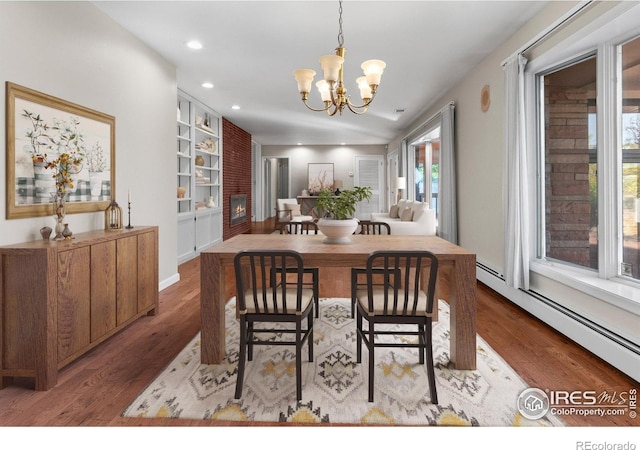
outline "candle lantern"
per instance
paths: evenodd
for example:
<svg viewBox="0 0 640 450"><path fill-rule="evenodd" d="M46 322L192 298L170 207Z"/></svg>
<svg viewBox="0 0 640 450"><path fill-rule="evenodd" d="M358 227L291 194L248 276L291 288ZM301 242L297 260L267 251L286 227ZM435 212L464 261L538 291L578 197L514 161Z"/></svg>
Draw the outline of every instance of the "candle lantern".
<svg viewBox="0 0 640 450"><path fill-rule="evenodd" d="M105 211L105 230L117 230L122 229L123 224L122 219L122 210L119 206L116 201L112 201L109 206Z"/></svg>

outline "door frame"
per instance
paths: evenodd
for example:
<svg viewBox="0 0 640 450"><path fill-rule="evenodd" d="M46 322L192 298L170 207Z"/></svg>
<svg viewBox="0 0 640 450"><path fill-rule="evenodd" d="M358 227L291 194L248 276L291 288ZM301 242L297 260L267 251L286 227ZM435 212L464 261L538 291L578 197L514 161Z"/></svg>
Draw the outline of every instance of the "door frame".
<svg viewBox="0 0 640 450"><path fill-rule="evenodd" d="M397 189L395 181L399 175L399 149L394 150L394 151L387 153L386 188L386 205L383 205L387 211L389 210L391 205L395 204L397 200Z"/></svg>
<svg viewBox="0 0 640 450"><path fill-rule="evenodd" d="M263 188L261 198L262 206L262 215L261 222L275 215L276 201L277 192L275 183L277 182L277 178L272 167L272 160L286 160L288 169L287 178L287 197L283 198L289 198L290 194L291 184L290 158L285 156L261 156L261 184Z"/></svg>

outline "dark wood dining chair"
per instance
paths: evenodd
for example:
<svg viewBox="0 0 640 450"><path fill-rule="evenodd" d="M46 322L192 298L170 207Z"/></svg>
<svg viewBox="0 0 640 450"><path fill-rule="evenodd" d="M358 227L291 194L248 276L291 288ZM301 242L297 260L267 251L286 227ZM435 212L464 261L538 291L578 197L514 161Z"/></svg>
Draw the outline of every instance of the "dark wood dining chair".
<svg viewBox="0 0 640 450"><path fill-rule="evenodd" d="M319 230L317 224L312 221L303 221L301 222L289 222L280 224L280 234L288 234L317 235ZM305 267L304 270L305 274L310 274L311 280L306 277L304 279L304 285L308 287L309 286L314 290L315 306L315 317L319 318L319 298L318 294L319 288L319 269L316 267ZM275 270L280 271L277 267Z"/></svg>
<svg viewBox="0 0 640 450"><path fill-rule="evenodd" d="M359 230L358 234L369 235L380 235L384 234L389 235L391 234L391 229L389 224L385 222L367 221L362 221L359 226Z"/></svg>
<svg viewBox="0 0 640 450"><path fill-rule="evenodd" d="M294 221L292 222L286 222L280 224L280 234L313 234L317 235L319 230L317 224L312 221L304 221L298 222Z"/></svg>
<svg viewBox="0 0 640 450"><path fill-rule="evenodd" d="M401 347L418 348L420 364L424 364L426 359L431 403L438 404L435 377L432 343L432 325L434 304L435 289L438 266L438 259L433 253L426 251L377 251L370 254L367 260L366 268L352 268L352 294L357 310L356 324L357 338L357 364L362 360L362 342L367 346L369 359L369 374L368 401L372 402L374 398L375 347ZM417 344L407 340L383 341L375 337L385 335L417 337ZM385 326L390 324L413 325L417 327L403 327L396 331L390 331L388 327L381 329L379 325ZM368 323L367 328L362 327L365 319ZM365 277L365 282L359 282L359 277Z"/></svg>
<svg viewBox="0 0 640 450"><path fill-rule="evenodd" d="M234 256L234 267L236 276L237 304L240 321L240 347L235 398L239 399L242 395L245 364L245 360L253 360L253 346L258 345L284 345L295 346L296 370L296 400L302 400L302 348L306 341L308 345L308 360L313 362L313 328L314 290L305 287L303 283L304 267L301 255L297 252L289 250L243 250ZM295 323L295 329L284 329L276 327L277 323ZM266 328L256 328L255 324L267 323ZM270 270L275 266L284 269L280 271ZM282 340L274 339L274 336L282 336ZM285 338L294 334L294 339ZM306 330L302 325L306 320Z"/></svg>

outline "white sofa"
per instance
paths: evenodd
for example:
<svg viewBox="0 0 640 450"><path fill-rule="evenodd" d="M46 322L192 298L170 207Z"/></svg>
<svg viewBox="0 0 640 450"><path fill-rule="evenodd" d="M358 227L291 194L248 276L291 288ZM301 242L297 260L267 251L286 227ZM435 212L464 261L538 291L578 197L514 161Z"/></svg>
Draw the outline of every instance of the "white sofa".
<svg viewBox="0 0 640 450"><path fill-rule="evenodd" d="M371 221L387 222L390 225L392 235L436 235L436 217L435 210L430 209L428 204L416 201L406 200L400 200L398 204L391 207L389 213L371 213ZM397 207L397 218L394 211Z"/></svg>

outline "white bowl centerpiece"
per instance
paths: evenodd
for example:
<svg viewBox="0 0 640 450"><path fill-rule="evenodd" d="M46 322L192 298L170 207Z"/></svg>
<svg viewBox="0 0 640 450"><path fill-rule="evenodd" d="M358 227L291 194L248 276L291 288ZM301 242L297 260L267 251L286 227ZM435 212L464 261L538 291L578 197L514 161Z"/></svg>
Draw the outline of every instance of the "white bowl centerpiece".
<svg viewBox="0 0 640 450"><path fill-rule="evenodd" d="M354 216L356 208L358 202L371 199L372 193L371 188L355 186L354 188L341 191L337 196L330 190L323 190L319 193L317 203L317 209L321 212L321 217L318 222L319 230L327 237L323 242L329 244L343 244L352 242L350 237L358 226L358 221Z"/></svg>

